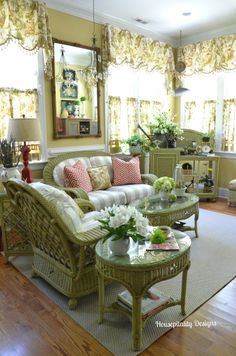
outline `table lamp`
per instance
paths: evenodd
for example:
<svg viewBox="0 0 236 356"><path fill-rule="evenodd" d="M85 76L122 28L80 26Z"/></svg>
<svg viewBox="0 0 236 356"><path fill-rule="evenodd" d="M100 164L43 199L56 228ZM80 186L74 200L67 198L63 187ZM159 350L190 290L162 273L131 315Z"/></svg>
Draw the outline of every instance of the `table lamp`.
<svg viewBox="0 0 236 356"><path fill-rule="evenodd" d="M26 118L23 115L23 118L19 118L9 119L8 125L7 138L9 139L10 137L14 138L16 142L24 142L23 146L21 146L21 150L23 161L24 166L21 173L22 179L28 183L32 183L32 176L31 171L29 167L29 159L30 147L25 143L28 141L40 141L40 127L38 119Z"/></svg>

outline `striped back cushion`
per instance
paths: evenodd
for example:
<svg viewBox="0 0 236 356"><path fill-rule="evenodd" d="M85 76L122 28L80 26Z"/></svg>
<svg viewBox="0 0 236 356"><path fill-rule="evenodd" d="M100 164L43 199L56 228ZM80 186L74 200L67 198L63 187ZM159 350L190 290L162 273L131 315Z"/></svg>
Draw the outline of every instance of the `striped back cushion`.
<svg viewBox="0 0 236 356"><path fill-rule="evenodd" d="M112 161L114 176L114 180L113 185L114 185L137 184L142 183L141 175L140 171L139 158L137 157L132 158L131 160L127 162L120 159L116 157L112 157Z"/></svg>
<svg viewBox="0 0 236 356"><path fill-rule="evenodd" d="M91 192L93 189L89 175L86 168L83 164L82 162L78 161L72 166L65 166L64 169L64 179L65 187L70 187L74 188L79 187L83 189L87 192Z"/></svg>
<svg viewBox="0 0 236 356"><path fill-rule="evenodd" d="M90 158L90 162L92 167L95 168L103 166L107 166L108 171L110 178L111 183L113 180L113 175L112 160L110 156L93 156L91 157Z"/></svg>
<svg viewBox="0 0 236 356"><path fill-rule="evenodd" d="M83 163L83 164L86 169L91 167L90 160L88 157L77 157L73 158L67 159L61 162L54 168L53 173L53 177L55 182L60 186L65 186L64 177L64 167L67 166L72 166L79 161Z"/></svg>

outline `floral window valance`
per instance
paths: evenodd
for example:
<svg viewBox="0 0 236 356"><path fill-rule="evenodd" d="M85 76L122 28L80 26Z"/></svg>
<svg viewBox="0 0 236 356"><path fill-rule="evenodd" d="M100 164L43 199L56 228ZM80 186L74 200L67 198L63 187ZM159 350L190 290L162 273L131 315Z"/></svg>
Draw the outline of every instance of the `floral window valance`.
<svg viewBox="0 0 236 356"><path fill-rule="evenodd" d="M117 28L110 25L104 25L103 28L102 44L103 64L107 69L109 64L118 65L127 64L134 69L144 69L148 71L158 71L167 76L167 87L168 91L172 90L172 81L174 70L174 57L172 47L165 43L150 39L138 34L129 32L129 31Z"/></svg>
<svg viewBox="0 0 236 356"><path fill-rule="evenodd" d="M44 52L45 70L46 76L50 79L52 75L52 64L51 66L53 52L52 39L51 33L49 27L46 5L32 0L0 0L0 11L1 15L0 20L0 46L7 44L10 40L17 40L21 47L28 51L36 51L40 48L43 48Z"/></svg>
<svg viewBox="0 0 236 356"><path fill-rule="evenodd" d="M185 46L182 49L182 54L181 58L186 65L186 68L183 75L188 76L199 73L208 74L218 71L229 70L236 70L236 33L231 35L225 36L206 41L196 43Z"/></svg>

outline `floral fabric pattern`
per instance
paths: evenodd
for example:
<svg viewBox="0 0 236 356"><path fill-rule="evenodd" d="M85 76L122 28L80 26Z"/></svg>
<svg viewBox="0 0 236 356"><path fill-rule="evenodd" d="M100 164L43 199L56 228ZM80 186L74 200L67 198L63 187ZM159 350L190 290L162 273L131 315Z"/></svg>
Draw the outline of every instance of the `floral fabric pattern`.
<svg viewBox="0 0 236 356"><path fill-rule="evenodd" d="M49 80L52 76L52 65L53 49L51 31L50 33L46 4L31 0L2 0L0 3L0 11L1 15L0 20L0 46L6 44L13 39L16 39L21 47L28 51L36 51L40 48L44 48L45 73Z"/></svg>
<svg viewBox="0 0 236 356"><path fill-rule="evenodd" d="M93 187L93 190L102 190L111 187L110 177L109 174L107 166L101 166L103 167L89 168L88 167L87 171L90 177L91 183Z"/></svg>

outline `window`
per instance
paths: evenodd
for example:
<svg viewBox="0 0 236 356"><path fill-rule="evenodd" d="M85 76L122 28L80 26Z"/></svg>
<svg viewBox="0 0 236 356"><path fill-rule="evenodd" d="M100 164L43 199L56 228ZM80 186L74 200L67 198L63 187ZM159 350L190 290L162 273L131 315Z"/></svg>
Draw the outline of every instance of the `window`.
<svg viewBox="0 0 236 356"><path fill-rule="evenodd" d="M182 127L194 129L203 132L209 132L213 131L215 136L216 150L232 152L236 151L236 89L235 85L236 79L236 72L221 72L210 75L196 75L185 79L185 86L191 90L182 97L181 112L181 121Z"/></svg>
<svg viewBox="0 0 236 356"><path fill-rule="evenodd" d="M108 136L110 139L110 143L115 140L120 140L125 139L136 131L139 123L145 130L145 125L150 122L155 115L161 110L165 110L167 106L167 96L165 86L165 76L157 72L147 72L143 70L133 70L127 66L120 66L118 67L110 67L109 71L108 82L109 111Z"/></svg>
<svg viewBox="0 0 236 356"><path fill-rule="evenodd" d="M7 48L0 49L0 100L1 104L0 113L0 135L1 139L6 138L7 130L7 120L11 118L19 118L24 115L28 118L39 118L39 97L38 93L39 61L38 53L33 54L30 52L23 51L15 42L10 42ZM36 160L40 160L40 145L32 142L32 150L31 159Z"/></svg>

